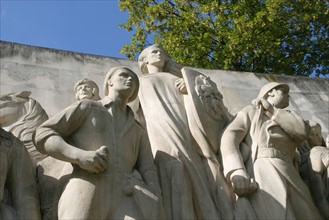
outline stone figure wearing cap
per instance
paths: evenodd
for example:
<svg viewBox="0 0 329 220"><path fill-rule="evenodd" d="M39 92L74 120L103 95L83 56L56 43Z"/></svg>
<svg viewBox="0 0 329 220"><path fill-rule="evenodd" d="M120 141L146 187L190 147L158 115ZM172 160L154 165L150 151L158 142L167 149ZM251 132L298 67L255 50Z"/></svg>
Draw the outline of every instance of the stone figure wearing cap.
<svg viewBox="0 0 329 220"><path fill-rule="evenodd" d="M125 67L117 67L110 70L105 77L104 88L104 98L98 102L86 99L73 104L48 120L37 129L35 137L35 142L38 150L58 159L69 162L73 165L73 171L60 198L58 206L58 219L155 219L159 217L158 205L160 190L157 174L147 136L145 131L135 120L132 110L126 104L135 99L138 93L139 83L137 75L131 70Z"/></svg>
<svg viewBox="0 0 329 220"><path fill-rule="evenodd" d="M89 99L97 101L101 99L99 95L99 89L96 83L89 79L85 78L80 80L75 84L74 89L76 96L76 100L80 101L81 100L85 99Z"/></svg>
<svg viewBox="0 0 329 220"><path fill-rule="evenodd" d="M225 176L230 181L237 196L248 198L256 214L259 219L321 219L318 211L313 203L310 193L307 187L303 182L293 164L297 144L303 142L307 137L308 129L303 119L293 112L284 110L289 104L289 85L273 82L267 84L261 89L257 99L251 104L240 111L226 129L222 137L221 148Z"/></svg>

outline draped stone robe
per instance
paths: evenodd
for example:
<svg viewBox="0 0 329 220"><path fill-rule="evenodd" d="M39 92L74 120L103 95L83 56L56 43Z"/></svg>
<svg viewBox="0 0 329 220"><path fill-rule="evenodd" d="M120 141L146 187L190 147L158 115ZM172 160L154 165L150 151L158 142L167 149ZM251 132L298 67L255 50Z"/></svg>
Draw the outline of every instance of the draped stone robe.
<svg viewBox="0 0 329 220"><path fill-rule="evenodd" d="M160 72L140 76L140 86L139 97L144 116L153 154L159 171L166 217L168 219L219 219L220 215L210 194L209 184L206 183L207 179L205 169L205 164L198 153L198 146L193 138L189 129L184 103L183 93L182 95L175 86L175 81L180 78L170 73L164 72Z"/></svg>

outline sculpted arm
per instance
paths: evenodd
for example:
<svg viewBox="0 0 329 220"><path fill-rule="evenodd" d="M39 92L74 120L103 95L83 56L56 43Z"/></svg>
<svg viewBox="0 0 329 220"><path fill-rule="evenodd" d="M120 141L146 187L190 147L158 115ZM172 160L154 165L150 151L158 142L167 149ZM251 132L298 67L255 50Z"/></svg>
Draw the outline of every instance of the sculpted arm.
<svg viewBox="0 0 329 220"><path fill-rule="evenodd" d="M241 153L239 149L240 144L246 136L250 122L248 118L246 113L240 111L235 118L228 126L225 130L222 137L221 142L221 151L224 169L224 174L228 179L232 172L239 169L245 169Z"/></svg>
<svg viewBox="0 0 329 220"><path fill-rule="evenodd" d="M261 101L264 108L266 112L264 113L270 118L274 121L288 134L297 142L300 143L307 139L308 129L305 124L304 120L294 112L281 109L275 107L270 104L264 99L261 100Z"/></svg>
<svg viewBox="0 0 329 220"><path fill-rule="evenodd" d="M307 139L307 135L308 131L303 119L296 114L296 113L280 109L277 109L277 111L274 115L273 120L279 124L281 128L291 136L295 141L299 143Z"/></svg>
<svg viewBox="0 0 329 220"><path fill-rule="evenodd" d="M47 138L44 142L43 148L45 152L46 153L55 158L64 161L75 164L79 164L80 163L79 159L82 158L83 150L80 149L67 143L61 136L56 135L52 135Z"/></svg>
<svg viewBox="0 0 329 220"><path fill-rule="evenodd" d="M86 119L88 115L88 111L87 107L80 104L71 106L51 118L40 126L36 131L34 140L36 147L40 152L47 154L57 159L79 165L83 169L87 170L89 172L94 173L98 173L106 169L107 164L107 160L106 151L101 148L96 151L87 151L79 148L79 146L74 146L66 142L66 138L73 134L83 124Z"/></svg>
<svg viewBox="0 0 329 220"><path fill-rule="evenodd" d="M257 187L251 181L249 176L246 171L241 153L239 148L241 143L245 138L251 126L251 122L245 109L238 113L236 117L226 129L222 137L221 144L221 150L224 169L224 174L227 179L231 181L234 191L238 196L244 196L254 192Z"/></svg>

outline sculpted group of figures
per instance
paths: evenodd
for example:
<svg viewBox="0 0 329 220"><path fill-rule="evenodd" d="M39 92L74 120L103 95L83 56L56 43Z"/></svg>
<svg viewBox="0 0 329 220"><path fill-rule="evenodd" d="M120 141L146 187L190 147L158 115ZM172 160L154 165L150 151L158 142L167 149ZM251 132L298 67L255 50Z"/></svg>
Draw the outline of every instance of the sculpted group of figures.
<svg viewBox="0 0 329 220"><path fill-rule="evenodd" d="M30 93L24 92L0 96L1 117L0 168L0 219L216 219L329 219L329 135L324 143L319 124L304 119L293 112L284 109L289 105L289 88L287 84L272 82L264 85L256 99L233 118L222 103L222 97L213 81L195 70L184 68L171 60L160 45L152 45L141 52L138 62L143 75L139 77L127 67L113 67L105 77L103 89L105 98L100 99L99 88L93 81L86 79L80 80L74 88L77 101L49 119L39 104L29 97Z"/></svg>

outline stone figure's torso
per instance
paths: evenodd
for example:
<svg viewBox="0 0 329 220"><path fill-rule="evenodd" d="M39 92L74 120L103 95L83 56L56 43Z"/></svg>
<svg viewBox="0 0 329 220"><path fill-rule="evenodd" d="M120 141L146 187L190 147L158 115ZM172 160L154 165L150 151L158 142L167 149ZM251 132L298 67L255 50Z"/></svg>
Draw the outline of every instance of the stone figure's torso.
<svg viewBox="0 0 329 220"><path fill-rule="evenodd" d="M122 172L132 172L137 160L140 140L142 136L143 130L135 121L132 112L129 116L128 119L125 123L122 130L116 129L116 120L101 103L89 100L85 100L72 105L50 119L43 125L43 130L37 138L38 140L51 135L55 135L54 130L58 132L68 143L84 150L96 150L103 146L108 146L109 148L108 168L106 172L110 172L113 168L118 169L119 167ZM48 131L47 127L51 128Z"/></svg>
<svg viewBox="0 0 329 220"><path fill-rule="evenodd" d="M155 155L156 151L162 151L170 155L176 155L177 151L185 152L185 148L190 145L186 143L191 142L191 135L188 126L186 113L185 111L183 95L175 88L175 81L180 78L172 74L163 72L162 72L145 75L140 78L140 91L139 96L146 122L148 132L153 154Z"/></svg>

